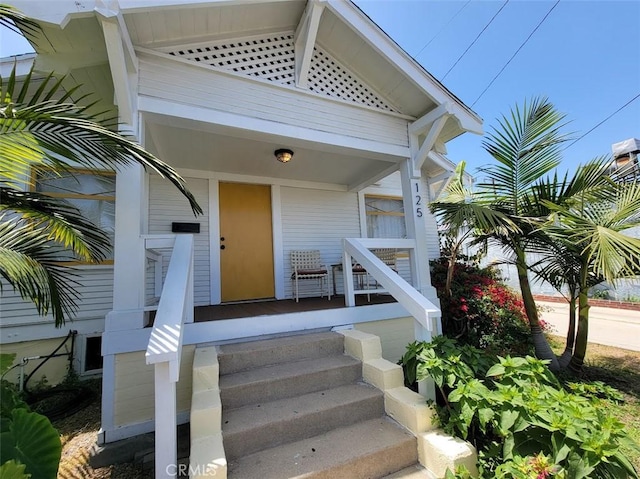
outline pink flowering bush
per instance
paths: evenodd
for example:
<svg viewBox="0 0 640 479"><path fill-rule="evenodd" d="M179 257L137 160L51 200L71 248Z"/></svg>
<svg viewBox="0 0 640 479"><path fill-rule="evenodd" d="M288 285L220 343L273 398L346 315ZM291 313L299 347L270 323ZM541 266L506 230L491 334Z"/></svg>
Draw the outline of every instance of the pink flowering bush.
<svg viewBox="0 0 640 479"><path fill-rule="evenodd" d="M530 337L529 326L523 303L519 295L502 283L494 268L481 268L475 265L461 262L456 263L450 297L444 291L448 263L446 257L432 262L432 281L437 290L441 304L443 331L444 335L457 339L460 343L468 344L495 354L525 355L532 353L532 343Z"/></svg>

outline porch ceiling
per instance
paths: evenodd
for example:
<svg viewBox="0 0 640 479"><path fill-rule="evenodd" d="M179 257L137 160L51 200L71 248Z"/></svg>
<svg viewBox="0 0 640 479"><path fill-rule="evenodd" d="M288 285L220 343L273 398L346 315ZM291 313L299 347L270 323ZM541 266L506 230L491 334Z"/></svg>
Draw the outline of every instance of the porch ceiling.
<svg viewBox="0 0 640 479"><path fill-rule="evenodd" d="M152 114L145 116L147 147L155 154L178 169L188 169L247 175L275 179L302 181L331 185L340 189L349 190L356 186L376 179L383 173L395 168L402 158L337 147L320 143L267 135L181 119ZM288 163L284 164L277 161L273 152L279 148L288 148L294 151L293 159Z"/></svg>

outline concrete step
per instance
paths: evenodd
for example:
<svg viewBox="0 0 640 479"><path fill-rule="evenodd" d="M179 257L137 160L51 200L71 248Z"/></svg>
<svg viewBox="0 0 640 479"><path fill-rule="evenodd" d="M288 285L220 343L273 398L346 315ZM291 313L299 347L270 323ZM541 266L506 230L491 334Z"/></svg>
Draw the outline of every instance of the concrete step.
<svg viewBox="0 0 640 479"><path fill-rule="evenodd" d="M271 447L299 440L324 433L334 428L350 425L360 421L381 417L384 413L384 399L381 391L364 383L347 385L295 397L268 402L249 405L238 409L224 410L222 416L224 447L228 461Z"/></svg>
<svg viewBox="0 0 640 479"><path fill-rule="evenodd" d="M219 353L220 375L228 374L259 367L287 362L321 357L344 353L344 339L340 334L332 332L322 332L318 333L305 334L225 345L219 346Z"/></svg>
<svg viewBox="0 0 640 479"><path fill-rule="evenodd" d="M337 478L364 479L380 478L410 466L417 462L417 450L416 439L408 432L386 417L382 417L358 423L299 441L282 445L245 456L228 464L228 478L233 479L282 479L303 477L307 479L333 479Z"/></svg>
<svg viewBox="0 0 640 479"><path fill-rule="evenodd" d="M360 362L348 356L343 355L316 358L272 365L220 376L219 385L223 409L232 409L251 404L263 403L348 384L359 380L362 375L362 367Z"/></svg>
<svg viewBox="0 0 640 479"><path fill-rule="evenodd" d="M434 475L419 464L416 464L384 477L383 479L437 479L435 475Z"/></svg>

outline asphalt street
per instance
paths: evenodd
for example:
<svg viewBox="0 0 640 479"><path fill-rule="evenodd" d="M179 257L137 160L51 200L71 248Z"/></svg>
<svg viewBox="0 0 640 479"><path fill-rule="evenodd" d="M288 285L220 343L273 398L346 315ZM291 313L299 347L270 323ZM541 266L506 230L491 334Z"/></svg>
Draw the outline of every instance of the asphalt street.
<svg viewBox="0 0 640 479"><path fill-rule="evenodd" d="M615 346L629 350L640 351L640 311L635 311L591 306L589 316L589 342L611 346ZM542 302L538 301L537 305L542 306L541 318L551 324L554 328L554 334L565 337L568 327L569 309L568 304L564 303Z"/></svg>

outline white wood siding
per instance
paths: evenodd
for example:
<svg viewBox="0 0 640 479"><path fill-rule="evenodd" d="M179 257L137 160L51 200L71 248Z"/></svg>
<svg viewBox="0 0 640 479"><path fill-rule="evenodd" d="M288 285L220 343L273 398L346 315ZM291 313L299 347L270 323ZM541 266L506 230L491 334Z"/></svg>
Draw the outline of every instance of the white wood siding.
<svg viewBox="0 0 640 479"><path fill-rule="evenodd" d="M76 288L80 296L78 312L71 319L75 322L89 319L102 318L112 309L113 301L113 267L109 266L85 267L79 267ZM17 292L9 285L3 282L0 300L0 327L5 327L36 324L44 321L49 323L50 328L54 331L52 316L43 317L39 316L35 308L31 302L23 300ZM55 330L49 337L58 337L59 333L53 334Z"/></svg>
<svg viewBox="0 0 640 479"><path fill-rule="evenodd" d="M376 194L377 190L379 194L389 194L390 191L395 191L395 194L400 197L402 196L402 185L400 171L391 174L379 181L373 186L366 190L367 193Z"/></svg>
<svg viewBox="0 0 640 479"><path fill-rule="evenodd" d="M149 234L171 234L172 222L196 222L200 224L200 233L194 235L194 304L198 306L210 304L210 273L209 214L208 179L185 178L187 186L203 209L204 213L196 218L186 200L171 183L155 175L151 175L149 185ZM147 284L146 293L148 298L153 289L153 274L147 274ZM164 268L163 278L166 273L170 256L166 255L164 259Z"/></svg>
<svg viewBox="0 0 640 479"><path fill-rule="evenodd" d="M282 225L284 252L285 294L287 298L292 297L290 250L320 249L322 259L329 269L332 264L342 263L342 239L346 237L360 237L360 227L358 211L357 193L336 192L284 187L281 190L282 212ZM317 295L317 288L312 280L300 282L300 296ZM341 276L337 276L338 284L338 293L342 291Z"/></svg>
<svg viewBox="0 0 640 479"><path fill-rule="evenodd" d="M439 258L440 254L440 244L437 221L435 216L430 211L428 202L425 196L425 206L423 209L424 213L423 218L426 232L428 259L431 260ZM424 192L428 191L428 185L424 176L421 180L421 190Z"/></svg>
<svg viewBox="0 0 640 479"><path fill-rule="evenodd" d="M297 126L400 146L408 147L407 120L385 113L347 103L326 99L316 95L254 79L244 78L240 75L221 73L182 61L156 57L140 53L139 95L145 96L232 113L249 117Z"/></svg>

